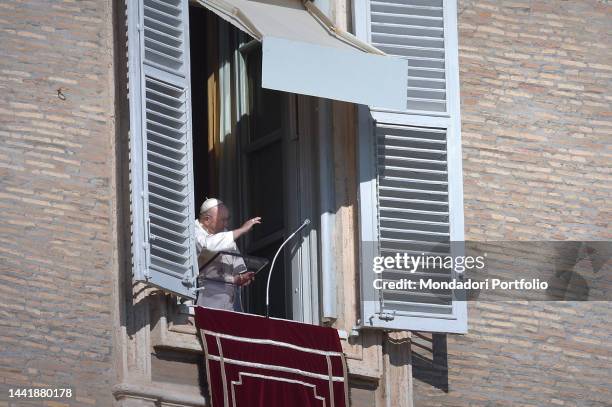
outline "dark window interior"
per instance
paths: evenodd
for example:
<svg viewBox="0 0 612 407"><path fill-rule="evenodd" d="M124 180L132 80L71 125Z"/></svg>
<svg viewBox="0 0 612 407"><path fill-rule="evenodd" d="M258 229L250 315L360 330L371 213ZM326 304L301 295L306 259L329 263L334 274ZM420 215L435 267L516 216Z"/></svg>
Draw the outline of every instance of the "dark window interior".
<svg viewBox="0 0 612 407"><path fill-rule="evenodd" d="M287 94L261 88L261 46L249 52L246 58L248 81L248 114L239 119L238 128L242 129L240 136L240 149L236 153L236 168L242 169L235 182L243 188L240 212L246 219L232 219L232 227L237 227L250 217L259 216L263 217L263 224L253 230L247 238L238 243L246 254L272 259L285 236L285 204L283 141L286 128L283 117L286 111ZM190 6L191 79L194 191L196 214L206 196L217 196L218 175L213 172L215 158L208 152L208 97L207 82L209 77L219 65L217 60L207 60L214 57L215 52L208 52L207 45L211 31L206 24L212 20L208 11L202 7ZM282 318L291 318L289 285L290 275L286 275L284 256L280 256L276 263L271 285L271 316ZM254 283L243 291L243 307L246 312L265 314L265 290L269 266L259 273Z"/></svg>
<svg viewBox="0 0 612 407"><path fill-rule="evenodd" d="M262 216L263 224L251 233L247 250L249 254L267 258L271 260L285 237L286 209L284 154L283 141L286 137L287 126L283 124L286 112L282 101L287 99L288 94L261 88L261 69L262 61L261 46L252 49L246 56L246 64L248 79L248 131L244 134L242 147L245 173L248 216ZM270 316L282 318L291 318L291 311L288 306L290 277L285 267L284 256L278 256L270 286ZM265 295L267 274L255 280L248 294L248 308L252 313L265 314Z"/></svg>
<svg viewBox="0 0 612 407"><path fill-rule="evenodd" d="M200 7L190 7L189 13L190 17L191 59L191 84L192 112L193 158L194 190L195 209L197 213L206 196L210 193L210 187L207 175L209 166L207 129L208 129L207 94L207 87L208 69L207 56L206 41L199 40L205 38L206 28L206 10Z"/></svg>

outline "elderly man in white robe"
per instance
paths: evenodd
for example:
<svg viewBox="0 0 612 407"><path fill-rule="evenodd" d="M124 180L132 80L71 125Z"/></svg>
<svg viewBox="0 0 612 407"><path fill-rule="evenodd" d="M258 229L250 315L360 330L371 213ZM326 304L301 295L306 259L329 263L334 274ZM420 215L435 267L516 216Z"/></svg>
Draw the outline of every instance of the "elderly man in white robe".
<svg viewBox="0 0 612 407"><path fill-rule="evenodd" d="M261 218L257 217L250 219L239 228L232 231L227 230L229 222L229 211L222 201L210 197L201 205L199 217L195 221L196 248L198 256L198 263L199 269L208 262L220 251L238 252L236 241L239 237L247 233L257 224L261 224ZM201 270L198 279L200 288L205 288L199 291L197 305L228 310L240 310L240 305L236 293L236 286L247 286L254 278L254 273L246 271L246 267L242 258L236 256L221 254L211 263Z"/></svg>

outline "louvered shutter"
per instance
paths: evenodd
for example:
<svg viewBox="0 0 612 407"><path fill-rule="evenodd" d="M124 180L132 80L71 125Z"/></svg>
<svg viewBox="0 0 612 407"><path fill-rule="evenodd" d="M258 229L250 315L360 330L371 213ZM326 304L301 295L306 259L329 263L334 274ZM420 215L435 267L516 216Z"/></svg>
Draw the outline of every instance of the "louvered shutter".
<svg viewBox="0 0 612 407"><path fill-rule="evenodd" d="M362 320L364 326L442 332L467 332L467 308L461 291L376 289L373 281L378 278L390 281L430 279L441 282L461 278L454 269L437 266L422 267L413 273L402 269L386 269L381 276L372 272L373 256L393 256L397 253L442 258L463 255L463 211L456 28L456 3L450 0L357 0L354 22L358 36L389 54L409 60L406 107L404 111L384 111L373 106L360 109L359 141L360 161L360 203L362 252Z"/></svg>
<svg viewBox="0 0 612 407"><path fill-rule="evenodd" d="M399 57L408 61L408 82L406 86L406 111L447 112L447 107L444 8L444 0L388 0L382 1L374 0L366 1L361 24L365 30L362 37L387 54Z"/></svg>
<svg viewBox="0 0 612 407"><path fill-rule="evenodd" d="M191 298L195 297L194 287L197 270L194 237L194 219L191 145L191 116L189 56L188 0L139 0L128 2L128 37L130 120L130 156L132 243L134 277L136 281L143 281L179 295Z"/></svg>

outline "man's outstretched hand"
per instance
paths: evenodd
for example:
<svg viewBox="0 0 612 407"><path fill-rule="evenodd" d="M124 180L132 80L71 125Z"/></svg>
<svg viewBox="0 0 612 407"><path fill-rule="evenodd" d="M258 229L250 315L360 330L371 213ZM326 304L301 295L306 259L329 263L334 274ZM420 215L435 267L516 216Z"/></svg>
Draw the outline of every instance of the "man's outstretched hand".
<svg viewBox="0 0 612 407"><path fill-rule="evenodd" d="M236 229L233 231L234 239L235 241L237 239L244 234L248 233L252 229L254 225L261 224L262 222L262 218L260 217L256 217L246 221L240 228Z"/></svg>
<svg viewBox="0 0 612 407"><path fill-rule="evenodd" d="M243 229L245 233L249 232L253 227L253 226L257 224L261 224L261 217L256 217L246 221L241 227L241 229Z"/></svg>

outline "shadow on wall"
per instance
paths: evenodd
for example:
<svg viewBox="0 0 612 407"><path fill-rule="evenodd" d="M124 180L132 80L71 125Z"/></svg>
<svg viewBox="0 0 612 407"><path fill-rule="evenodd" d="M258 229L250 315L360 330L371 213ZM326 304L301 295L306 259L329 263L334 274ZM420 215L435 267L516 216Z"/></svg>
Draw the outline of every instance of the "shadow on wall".
<svg viewBox="0 0 612 407"><path fill-rule="evenodd" d="M447 393L449 392L448 375L447 339L446 334L435 334L413 332L412 341L412 370L414 379L419 380Z"/></svg>
<svg viewBox="0 0 612 407"><path fill-rule="evenodd" d="M611 246L609 242L601 241L582 242L576 241L558 243L555 247L557 252L554 262L554 275L548 279L549 286L547 290L547 295L550 300L577 301L585 301L591 299L603 300L607 299L605 293L609 286L610 268L605 266L611 258Z"/></svg>

